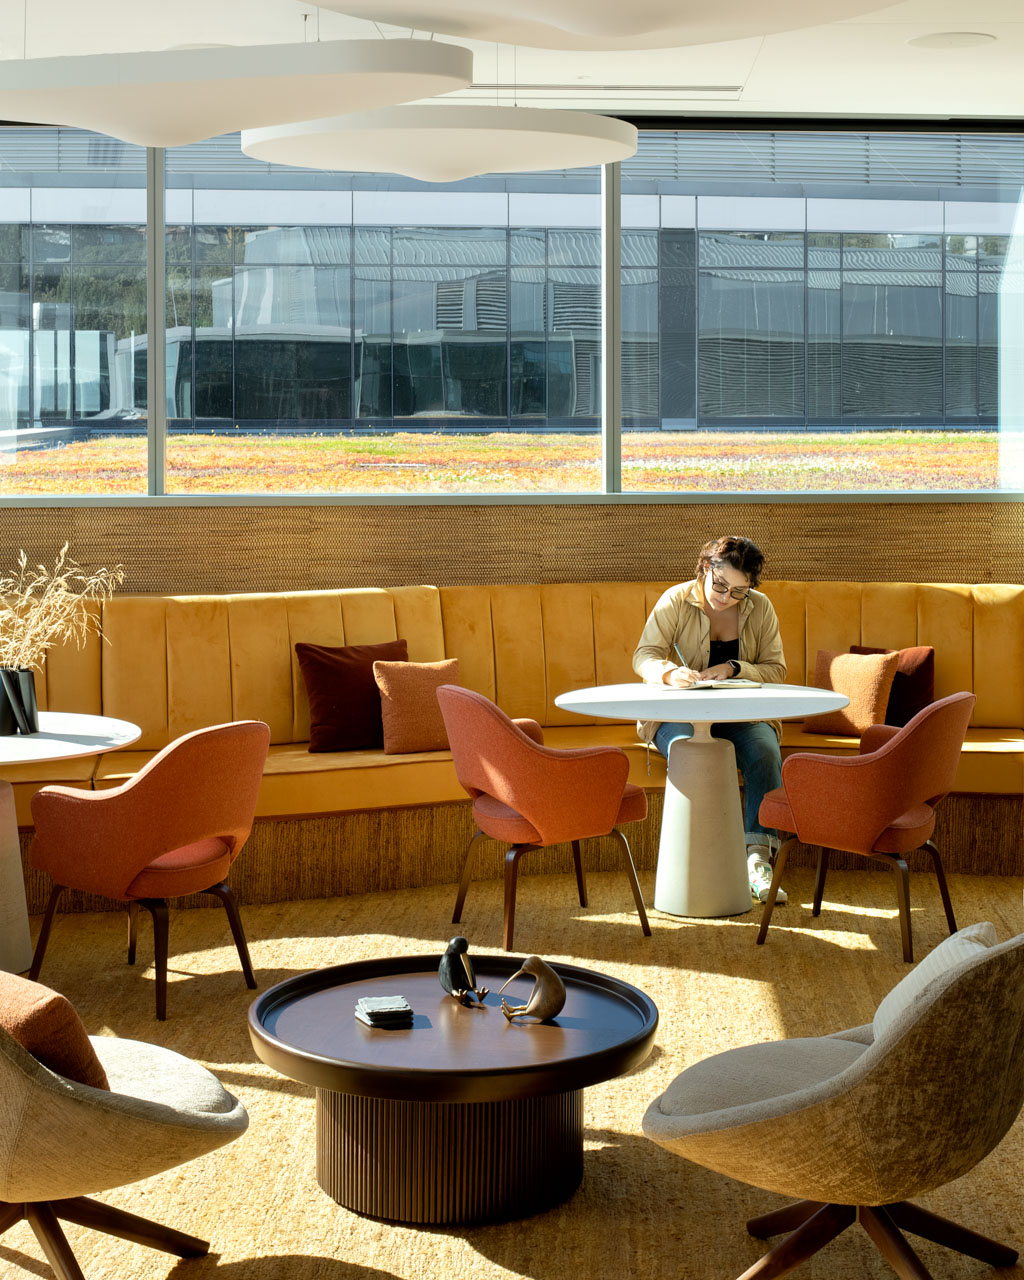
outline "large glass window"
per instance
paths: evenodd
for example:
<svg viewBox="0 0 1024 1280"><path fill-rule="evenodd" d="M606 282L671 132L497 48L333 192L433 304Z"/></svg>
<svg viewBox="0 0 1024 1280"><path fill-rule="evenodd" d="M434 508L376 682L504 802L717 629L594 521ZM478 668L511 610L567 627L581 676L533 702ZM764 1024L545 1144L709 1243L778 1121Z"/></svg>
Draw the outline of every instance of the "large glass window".
<svg viewBox="0 0 1024 1280"><path fill-rule="evenodd" d="M146 492L147 481L147 341L145 151L71 130L0 128L0 494L62 493L82 495Z"/></svg>
<svg viewBox="0 0 1024 1280"><path fill-rule="evenodd" d="M242 156L234 137L168 152L168 366L174 401L168 407L167 492L238 492L439 493L597 490L601 484L600 173L588 169L555 176L492 177L445 187L260 165ZM170 211L180 203L193 219L171 224Z"/></svg>
<svg viewBox="0 0 1024 1280"><path fill-rule="evenodd" d="M154 471L156 491L174 494L598 493L602 483L602 203L597 170L489 176L443 187L374 174L318 173L256 163L242 155L235 135L165 153L165 381L149 414L145 152L77 130L7 127L0 142L0 495L145 493L150 435L166 420L165 467ZM642 132L638 154L622 166L620 257L622 490L640 492L982 491L1024 487L1009 447L1024 411L1018 349L1024 140L1017 134L890 134L694 130Z"/></svg>
<svg viewBox="0 0 1024 1280"><path fill-rule="evenodd" d="M658 228L656 353L660 404L646 422L631 420L623 401L622 486L628 491L988 490L999 487L1001 432L1023 408L1000 404L1000 318L1013 303L1007 287L1006 254L1024 187L1024 140L1014 135L735 133L720 131L642 133L637 156L623 164L623 280L631 227L639 220ZM623 305L623 364L632 330Z"/></svg>

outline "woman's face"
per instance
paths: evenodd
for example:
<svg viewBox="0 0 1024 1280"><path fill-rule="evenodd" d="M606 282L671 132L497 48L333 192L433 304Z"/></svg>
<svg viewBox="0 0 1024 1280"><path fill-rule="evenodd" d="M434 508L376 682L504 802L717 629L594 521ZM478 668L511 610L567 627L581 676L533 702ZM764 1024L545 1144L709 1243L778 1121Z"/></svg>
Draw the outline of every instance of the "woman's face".
<svg viewBox="0 0 1024 1280"><path fill-rule="evenodd" d="M711 562L704 578L703 585L704 595L709 607L716 611L724 611L738 606L749 590L750 580L748 576L726 562Z"/></svg>

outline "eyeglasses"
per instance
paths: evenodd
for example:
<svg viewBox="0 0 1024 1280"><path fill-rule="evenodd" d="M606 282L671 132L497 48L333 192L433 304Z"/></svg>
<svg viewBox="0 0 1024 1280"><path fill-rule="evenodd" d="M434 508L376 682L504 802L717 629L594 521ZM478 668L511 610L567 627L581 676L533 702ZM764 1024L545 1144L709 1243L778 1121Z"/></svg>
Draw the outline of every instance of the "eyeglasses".
<svg viewBox="0 0 1024 1280"><path fill-rule="evenodd" d="M713 567L710 571L713 590L720 594L727 594L732 598L736 600L741 600L747 597L750 587L741 587L732 588L728 582L716 576Z"/></svg>

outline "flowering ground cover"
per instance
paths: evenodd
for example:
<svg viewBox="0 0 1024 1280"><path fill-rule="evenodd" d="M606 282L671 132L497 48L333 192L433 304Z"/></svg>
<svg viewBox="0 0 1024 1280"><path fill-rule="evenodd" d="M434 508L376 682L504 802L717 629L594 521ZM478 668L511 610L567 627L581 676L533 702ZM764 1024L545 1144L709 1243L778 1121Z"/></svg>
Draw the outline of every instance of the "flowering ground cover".
<svg viewBox="0 0 1024 1280"><path fill-rule="evenodd" d="M171 436L167 443L167 492L201 494L250 493L598 493L601 488L600 439L597 435L392 433L378 436ZM973 491L999 488L999 437L996 431L965 432L911 431L805 433L700 431L623 434L622 487L629 492ZM105 436L54 448L0 455L0 491L8 496L46 494L141 494L146 490L147 458L144 438Z"/></svg>

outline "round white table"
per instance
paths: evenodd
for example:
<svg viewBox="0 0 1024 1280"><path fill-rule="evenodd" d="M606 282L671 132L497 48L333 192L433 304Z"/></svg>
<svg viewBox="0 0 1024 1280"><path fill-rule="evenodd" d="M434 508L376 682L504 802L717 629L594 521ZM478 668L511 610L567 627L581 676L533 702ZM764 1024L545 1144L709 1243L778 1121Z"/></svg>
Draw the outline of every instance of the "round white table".
<svg viewBox="0 0 1024 1280"><path fill-rule="evenodd" d="M39 712L40 731L31 735L0 735L0 773L8 766L61 760L98 754L134 743L142 734L137 725L115 718L78 713ZM0 778L0 970L17 973L29 970L32 952L13 787L9 781Z"/></svg>
<svg viewBox="0 0 1024 1280"><path fill-rule="evenodd" d="M735 752L730 740L711 737L711 724L797 718L840 709L848 704L847 696L827 690L780 684L744 688L679 690L651 684L632 683L577 690L558 695L555 700L558 707L588 716L693 723L693 738L674 741L669 756L656 878L654 907L669 914L705 918L742 914L753 907L746 858L745 830L737 783Z"/></svg>

